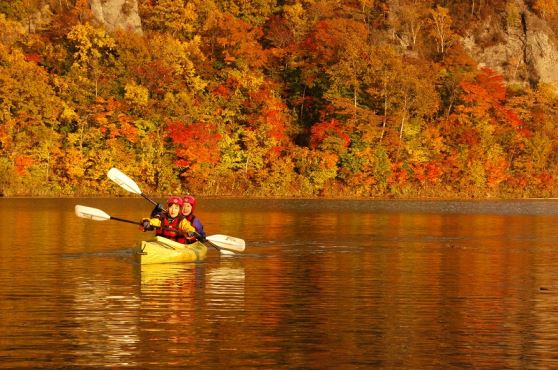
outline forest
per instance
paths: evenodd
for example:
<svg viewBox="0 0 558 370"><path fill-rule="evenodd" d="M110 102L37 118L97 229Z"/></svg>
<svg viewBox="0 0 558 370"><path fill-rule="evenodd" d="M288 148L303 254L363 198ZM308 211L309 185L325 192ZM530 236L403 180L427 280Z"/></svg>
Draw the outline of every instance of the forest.
<svg viewBox="0 0 558 370"><path fill-rule="evenodd" d="M109 32L94 20L87 0L0 0L0 194L4 196L121 196L123 191L109 181L106 174L113 165L138 181L146 194L189 193L202 196L385 198L517 198L558 196L558 132L557 128L558 98L556 87L541 83L508 83L502 75L475 62L462 45L462 37L473 24L497 15L507 22L520 22L518 9L509 1L349 0L252 0L138 0L143 33L120 30ZM530 11L549 22L557 22L558 8L554 1L527 1ZM48 17L34 17L38 9L48 9Z"/></svg>

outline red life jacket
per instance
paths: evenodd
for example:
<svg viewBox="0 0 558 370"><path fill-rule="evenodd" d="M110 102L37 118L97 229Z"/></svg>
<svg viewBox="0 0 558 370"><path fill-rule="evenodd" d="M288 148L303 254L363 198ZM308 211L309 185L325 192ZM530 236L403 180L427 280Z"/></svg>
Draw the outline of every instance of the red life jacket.
<svg viewBox="0 0 558 370"><path fill-rule="evenodd" d="M161 220L161 227L156 229L156 233L155 235L164 237L184 244L186 243L186 239L184 235L173 231L168 229L174 229L178 230L179 226L183 219L183 215L180 215L175 218L171 220L169 219L167 214L164 214Z"/></svg>

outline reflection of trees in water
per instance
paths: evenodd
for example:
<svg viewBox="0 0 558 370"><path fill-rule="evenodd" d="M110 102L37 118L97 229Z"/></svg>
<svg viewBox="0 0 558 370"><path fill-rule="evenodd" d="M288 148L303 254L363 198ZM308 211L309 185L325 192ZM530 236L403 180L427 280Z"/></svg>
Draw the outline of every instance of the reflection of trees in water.
<svg viewBox="0 0 558 370"><path fill-rule="evenodd" d="M65 330L76 349L72 351L72 359L67 360L74 365L95 366L114 366L124 364L131 366L135 365L133 354L136 350L139 341L138 330L138 318L137 314L140 304L139 298L131 288L121 292L120 286L115 287L111 282L98 280L90 281L80 281L75 288L75 294L73 298L73 314L66 325L75 327L71 330Z"/></svg>

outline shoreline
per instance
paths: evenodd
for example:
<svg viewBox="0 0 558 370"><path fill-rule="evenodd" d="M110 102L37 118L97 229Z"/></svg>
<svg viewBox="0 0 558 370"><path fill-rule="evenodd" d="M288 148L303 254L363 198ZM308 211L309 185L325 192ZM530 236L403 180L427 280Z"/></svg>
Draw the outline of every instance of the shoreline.
<svg viewBox="0 0 558 370"><path fill-rule="evenodd" d="M213 195L195 195L196 198L205 199L259 200L268 200L272 201L283 200L330 200L341 201L345 200L350 201L441 201L510 201L514 200L518 201L527 200L558 200L558 197L550 197L546 198L540 197L449 197L405 197L401 196L381 197L344 197L340 196L334 197L316 196L312 197L306 196L257 196ZM83 199L141 199L134 195L98 195L92 194L90 195L69 196L51 195L32 196L24 195L9 195L11 196L0 195L0 199ZM153 198L166 198L172 196L171 195L149 195Z"/></svg>

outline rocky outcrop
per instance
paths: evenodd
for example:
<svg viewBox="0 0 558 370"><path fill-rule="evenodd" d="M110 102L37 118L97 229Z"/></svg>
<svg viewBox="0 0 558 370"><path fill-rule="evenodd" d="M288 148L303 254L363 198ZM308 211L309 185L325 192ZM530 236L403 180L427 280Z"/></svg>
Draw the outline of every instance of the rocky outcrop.
<svg viewBox="0 0 558 370"><path fill-rule="evenodd" d="M142 33L141 20L139 14L137 0L90 0L90 7L95 18L104 25L107 30L124 29L139 33Z"/></svg>
<svg viewBox="0 0 558 370"><path fill-rule="evenodd" d="M464 46L471 55L481 66L485 66L500 72L505 78L510 83L535 87L540 83L550 84L558 88L558 45L552 39L555 35L554 31L547 26L545 22L528 10L523 1L516 1L512 10L501 18L497 19L488 19L463 39Z"/></svg>

